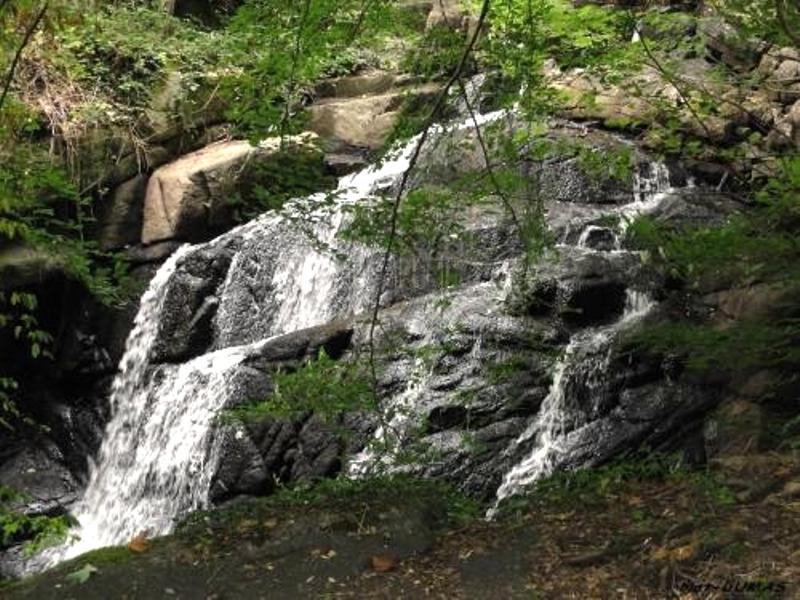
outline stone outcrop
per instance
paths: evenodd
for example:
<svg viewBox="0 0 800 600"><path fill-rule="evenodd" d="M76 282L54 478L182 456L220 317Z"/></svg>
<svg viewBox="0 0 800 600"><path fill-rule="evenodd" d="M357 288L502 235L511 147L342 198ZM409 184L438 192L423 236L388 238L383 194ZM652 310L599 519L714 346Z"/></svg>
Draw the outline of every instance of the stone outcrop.
<svg viewBox="0 0 800 600"><path fill-rule="evenodd" d="M140 174L118 186L106 199L102 200L98 208L99 236L99 242L103 250L118 250L140 243L144 212L144 201L146 193L148 179L146 175Z"/></svg>
<svg viewBox="0 0 800 600"><path fill-rule="evenodd" d="M246 141L219 142L183 157L155 171L148 182L144 205L144 213L141 237L142 243L147 244L173 239L189 241L198 241L208 237L210 233L217 232L230 225L230 211L237 184L248 161L263 164L282 150L279 140L270 139L255 147ZM313 136L305 135L288 140L288 147L304 151L311 148Z"/></svg>
<svg viewBox="0 0 800 600"><path fill-rule="evenodd" d="M330 142L348 147L376 150L382 147L397 121L405 102L424 101L433 97L440 88L436 85L413 86L397 85L398 81L383 73L377 72L334 80L321 87L320 92L334 94L330 97L324 97L311 106L309 128Z"/></svg>

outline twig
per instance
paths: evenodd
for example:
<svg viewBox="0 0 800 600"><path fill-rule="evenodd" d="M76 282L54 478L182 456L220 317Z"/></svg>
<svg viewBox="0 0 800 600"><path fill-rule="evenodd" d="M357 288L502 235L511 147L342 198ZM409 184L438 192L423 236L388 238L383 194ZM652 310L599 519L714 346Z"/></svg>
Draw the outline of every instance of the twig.
<svg viewBox="0 0 800 600"><path fill-rule="evenodd" d="M281 149L283 149L284 140L289 119L291 115L291 106L297 82L296 83L297 71L302 43L302 35L305 29L307 19L310 13L311 0L305 0L295 36L294 45L292 53L286 100L279 128Z"/></svg>

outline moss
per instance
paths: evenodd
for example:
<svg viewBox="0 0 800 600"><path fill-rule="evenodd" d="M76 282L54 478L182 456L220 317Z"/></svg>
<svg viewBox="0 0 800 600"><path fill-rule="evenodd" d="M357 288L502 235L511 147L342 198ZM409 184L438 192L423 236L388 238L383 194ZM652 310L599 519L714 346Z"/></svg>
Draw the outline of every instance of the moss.
<svg viewBox="0 0 800 600"><path fill-rule="evenodd" d="M87 564L91 564L95 566L118 564L128 561L137 556L137 555L125 546L114 546L95 550L81 556L73 561L66 563L62 569L72 571Z"/></svg>

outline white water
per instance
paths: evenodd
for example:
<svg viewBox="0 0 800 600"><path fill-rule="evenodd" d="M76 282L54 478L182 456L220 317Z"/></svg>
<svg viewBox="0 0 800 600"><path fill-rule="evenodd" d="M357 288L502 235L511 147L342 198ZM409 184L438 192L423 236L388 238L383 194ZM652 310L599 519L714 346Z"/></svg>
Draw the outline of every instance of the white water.
<svg viewBox="0 0 800 600"><path fill-rule="evenodd" d="M615 324L579 333L573 337L555 367L552 384L535 420L515 441L507 452L512 455L522 446L534 439L532 450L504 476L502 484L497 490L495 505L487 514L491 518L503 500L522 491L528 486L541 478L550 474L570 452L569 439L570 426L580 422L581 413L590 413L593 407L575 407L572 397L578 387L590 393L595 404L599 403L597 396L601 390L611 358L613 344L619 333L645 316L655 306L651 299L643 293L629 290L623 316Z"/></svg>
<svg viewBox="0 0 800 600"><path fill-rule="evenodd" d="M602 387L611 358L613 344L619 333L635 324L652 310L654 302L644 293L629 289L623 314L617 322L602 327L581 331L572 337L563 355L555 366L553 380L547 396L541 406L537 417L506 451L507 456L515 456L524 447L531 444L531 450L505 474L496 494L496 500L486 517L492 518L503 500L521 492L538 480L550 474L567 458L570 451L570 432L582 425L583 415L591 413L601 400ZM646 165L648 172L635 174L633 184L634 201L614 211L620 216L619 232L615 236L613 252L622 252L620 236L635 217L655 209L671 190L669 169L664 164L655 162ZM586 247L588 238L598 227L591 224L585 227L578 239L577 246L589 252L596 252ZM591 397L593 406L578 406L574 397L578 389Z"/></svg>
<svg viewBox="0 0 800 600"><path fill-rule="evenodd" d="M214 419L227 403L232 376L239 364L273 336L324 323L332 318L330 298L341 267L331 253L311 247L279 265L273 276L272 289L277 290L279 310L267 338L249 345L229 347L207 354L180 365L153 365L151 359L158 339L162 312L170 283L183 258L194 250L185 245L161 267L144 295L114 383L111 398L111 414L97 458L90 465L89 485L73 513L79 524L65 545L47 551L25 566L29 572L41 569L96 548L127 543L140 533L149 537L170 533L178 516L209 505L209 489L217 466L219 446ZM333 246L345 220L344 205L368 199L395 186L408 168L419 140L416 136L382 163L341 179L335 195L334 213L320 212L321 222L313 232L324 245ZM235 231L245 239L259 233L259 220ZM366 303L371 301L367 283L362 281L362 289L351 290L351 295ZM313 206L325 200L325 194L317 194L294 202ZM501 118L505 111L479 117L479 125ZM445 130L435 126L430 133L430 144ZM455 126L459 129L474 126L471 120Z"/></svg>

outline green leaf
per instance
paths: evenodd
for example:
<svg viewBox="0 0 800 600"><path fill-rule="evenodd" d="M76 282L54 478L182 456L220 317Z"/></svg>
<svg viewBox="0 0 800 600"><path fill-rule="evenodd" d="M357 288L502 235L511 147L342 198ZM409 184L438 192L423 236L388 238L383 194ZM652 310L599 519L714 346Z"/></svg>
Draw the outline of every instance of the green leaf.
<svg viewBox="0 0 800 600"><path fill-rule="evenodd" d="M74 572L67 575L66 578L70 582L78 584L84 584L90 579L93 574L99 572L98 568L88 562L81 568Z"/></svg>

